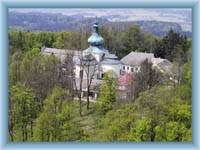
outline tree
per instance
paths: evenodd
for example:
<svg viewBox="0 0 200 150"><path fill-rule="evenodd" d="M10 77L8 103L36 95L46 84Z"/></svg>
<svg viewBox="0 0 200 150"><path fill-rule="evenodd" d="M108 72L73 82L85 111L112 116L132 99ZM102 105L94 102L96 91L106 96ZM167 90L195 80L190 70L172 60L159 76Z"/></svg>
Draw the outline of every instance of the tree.
<svg viewBox="0 0 200 150"><path fill-rule="evenodd" d="M11 141L15 140L18 141L26 141L33 137L33 122L36 117L37 117L38 109L38 104L35 96L32 89L28 88L23 85L19 83L10 88L9 107L9 130ZM21 133L21 136L18 136L19 133Z"/></svg>
<svg viewBox="0 0 200 150"><path fill-rule="evenodd" d="M87 109L89 109L89 98L91 85L95 74L97 70L97 62L94 57L90 54L91 55L88 55L84 56L83 61L83 69L86 74L87 86Z"/></svg>
<svg viewBox="0 0 200 150"><path fill-rule="evenodd" d="M122 39L123 43L123 52L122 50L120 54L119 52L119 57L122 57L133 51L145 52L146 51L144 45L144 40L145 42L144 35L145 34L143 34L138 26L132 26L128 29L129 30L125 32Z"/></svg>
<svg viewBox="0 0 200 150"><path fill-rule="evenodd" d="M138 120L133 124L131 129L130 132L128 139L130 141L134 141L138 142L145 141L151 141L151 135L150 131L151 127L151 123L150 119L144 118L145 119Z"/></svg>
<svg viewBox="0 0 200 150"><path fill-rule="evenodd" d="M135 111L139 114L141 119L146 118L150 119L149 120L149 129L148 131L150 138L151 141L183 141L187 141L191 139L191 135L186 135L186 133L190 133L191 131L191 104L187 102L189 100L185 100L181 99L181 97L180 92L177 92L178 88L170 87L172 88L170 88L163 85L162 86L154 87L148 91L142 92L139 97L135 100ZM169 139L172 137L173 137L173 139ZM173 132L172 128L174 128Z"/></svg>
<svg viewBox="0 0 200 150"><path fill-rule="evenodd" d="M152 68L152 63L149 62L147 58L144 62L143 61L140 68L140 72L136 73L135 76L135 96L133 97L137 97L139 93L148 89L150 89L154 86L158 84L162 81L161 76L161 74L159 72Z"/></svg>
<svg viewBox="0 0 200 150"><path fill-rule="evenodd" d="M22 74L21 73L21 69L22 53L20 52L16 52L10 57L9 70L9 85L13 85L20 81L21 79Z"/></svg>
<svg viewBox="0 0 200 150"><path fill-rule="evenodd" d="M97 121L96 131L92 138L95 140L93 141L127 141L132 124L134 122L135 118L133 107L133 104L129 103L123 103L122 105L115 109L108 111L104 117L103 117L98 120Z"/></svg>
<svg viewBox="0 0 200 150"><path fill-rule="evenodd" d="M74 99L75 93L74 93L75 75L74 69L75 65L73 59L74 55L73 53L70 53L66 54L64 61L60 67L59 70L60 68L60 82L62 86L63 87L67 89L68 89L71 94L71 99Z"/></svg>
<svg viewBox="0 0 200 150"><path fill-rule="evenodd" d="M192 140L191 129L187 129L183 123L181 123L170 121L172 122L168 122L163 126L156 126L155 130L156 134L155 140L158 141L174 141L172 142L177 141L190 141Z"/></svg>
<svg viewBox="0 0 200 150"><path fill-rule="evenodd" d="M46 96L50 93L53 87L57 84L59 84L59 64L60 66L58 59L53 55L49 56L43 55L41 54L39 49L35 48L25 53L22 61L22 65L21 69L22 73L22 82L26 84L28 86L32 87L35 92L37 97L41 104L41 106L43 105L43 101Z"/></svg>
<svg viewBox="0 0 200 150"><path fill-rule="evenodd" d="M52 93L49 97L45 99L44 108L42 112L38 118L37 117L36 123L34 137L34 141L69 141L80 140L82 135L83 135L83 132L78 122L73 120L75 116L74 117L74 112L73 101L65 98L68 98L69 92L59 87L55 87L52 92Z"/></svg>
<svg viewBox="0 0 200 150"><path fill-rule="evenodd" d="M108 73L105 73L103 80L103 84L101 86L99 97L98 96L96 108L99 113L105 115L107 111L111 110L113 108L113 104L116 100L116 84L114 79L110 77Z"/></svg>
<svg viewBox="0 0 200 150"><path fill-rule="evenodd" d="M191 105L187 100L181 99L181 96L179 92L177 92L177 88L172 87L170 88L164 85L159 85L148 90L144 92L141 92L139 97L133 102L135 103L130 102L126 103L121 103L120 106L114 108L106 113L103 117L96 119L96 131L92 139L95 141L133 141L137 142L142 141L191 141L192 136L191 123L192 116Z"/></svg>
<svg viewBox="0 0 200 150"><path fill-rule="evenodd" d="M77 79L75 75L74 73L73 75L73 80L75 89L78 96L79 102L79 115L82 116L82 91L83 77L84 74L83 69L83 57L82 55L78 57L78 59L79 63L77 64L80 70L79 71L79 78Z"/></svg>
<svg viewBox="0 0 200 150"><path fill-rule="evenodd" d="M167 34L167 35L163 37L160 41L156 41L156 46L154 51L154 55L157 57L159 57L167 59L171 61L175 61L175 59L179 58L179 61L186 62L186 57L187 51L188 51L190 46L191 46L189 41L188 41L186 36L183 36L178 33L175 32L171 29Z"/></svg>
<svg viewBox="0 0 200 150"><path fill-rule="evenodd" d="M64 48L64 42L61 36L59 34L56 38L56 40L53 44L52 46L55 48L61 49Z"/></svg>
<svg viewBox="0 0 200 150"><path fill-rule="evenodd" d="M189 104L183 104L179 102L178 103L178 99L175 104L169 108L169 113L167 121L162 123L155 127L155 135L156 133L155 140L158 141L191 141L192 137L191 122L192 117L191 110L191 105Z"/></svg>

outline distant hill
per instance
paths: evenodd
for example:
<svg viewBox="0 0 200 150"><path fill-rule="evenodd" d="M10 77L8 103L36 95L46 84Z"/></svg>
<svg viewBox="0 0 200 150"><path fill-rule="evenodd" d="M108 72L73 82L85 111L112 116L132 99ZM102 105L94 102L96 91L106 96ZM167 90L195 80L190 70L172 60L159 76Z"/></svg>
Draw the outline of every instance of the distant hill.
<svg viewBox="0 0 200 150"><path fill-rule="evenodd" d="M31 12L27 13L13 12L9 12L8 22L9 26L9 30L10 29L14 28L27 31L73 31L78 30L81 28L90 28L92 23L95 21L95 18L85 17L82 15L64 15L60 13L49 13ZM115 28L119 28L119 30L127 29L129 26L134 25L139 25L142 30L149 33L162 37L163 36L171 29L172 29L180 33L189 36L187 37L191 37L191 32L184 32L179 24L177 23L157 21L119 21L113 22L115 21L109 21L109 19L105 17L102 17L98 19L99 23L107 27L111 26Z"/></svg>

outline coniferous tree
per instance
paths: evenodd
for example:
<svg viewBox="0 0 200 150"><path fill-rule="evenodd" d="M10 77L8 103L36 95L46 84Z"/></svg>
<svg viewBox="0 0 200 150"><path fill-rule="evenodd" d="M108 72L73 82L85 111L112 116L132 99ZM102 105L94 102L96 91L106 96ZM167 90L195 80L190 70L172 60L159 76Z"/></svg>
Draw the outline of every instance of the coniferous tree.
<svg viewBox="0 0 200 150"><path fill-rule="evenodd" d="M100 94L97 100L97 106L96 104L97 112L98 110L100 114L107 114L105 113L113 108L113 104L116 100L116 87L115 78L114 80L111 76L110 78L108 73L106 73L103 78L103 82L105 82L101 85Z"/></svg>

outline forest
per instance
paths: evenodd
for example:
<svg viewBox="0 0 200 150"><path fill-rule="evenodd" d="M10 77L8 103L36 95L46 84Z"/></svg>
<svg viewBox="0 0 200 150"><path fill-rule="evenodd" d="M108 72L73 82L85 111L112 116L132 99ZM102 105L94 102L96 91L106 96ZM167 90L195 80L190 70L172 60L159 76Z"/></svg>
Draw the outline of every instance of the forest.
<svg viewBox="0 0 200 150"><path fill-rule="evenodd" d="M191 50L192 39L182 35L177 32L170 30L165 36L161 38L145 32L135 25L134 25L125 30L118 30L114 28L109 28L101 27L100 32L105 41L104 47L121 58L133 51L154 53L156 57L166 58L173 63L174 78L178 81L174 83L167 79L162 82L157 82L156 80L160 74L156 73L148 62L142 62L141 71L136 76L135 83L137 91L134 100L130 99L123 101L117 100L116 79L110 78L108 73L103 78L104 81L100 88L100 92L98 97L96 103L91 103L89 108L85 102L80 103L77 99L79 93L73 90L69 80L62 71L62 66L59 60L53 55L50 56L42 55L41 50L42 46L64 49L79 50L83 50L88 47L87 40L90 34L90 30L85 30L61 32L33 32L13 30L9 30L9 116L9 140L12 142L26 141L31 142L56 142L60 141L93 142L104 142L123 141L136 142L147 141L151 142L156 141L164 142L169 141L192 141L192 48ZM66 64L65 68L67 73L70 73L70 69Z"/></svg>

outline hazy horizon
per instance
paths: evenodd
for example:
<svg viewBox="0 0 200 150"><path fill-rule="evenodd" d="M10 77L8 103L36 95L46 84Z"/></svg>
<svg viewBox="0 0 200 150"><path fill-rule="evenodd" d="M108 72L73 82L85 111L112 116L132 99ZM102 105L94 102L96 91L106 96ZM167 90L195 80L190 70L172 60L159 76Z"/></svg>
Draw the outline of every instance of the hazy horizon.
<svg viewBox="0 0 200 150"><path fill-rule="evenodd" d="M32 12L45 13L58 13L69 16L74 15L79 15L85 17L105 17L110 21L114 21L112 22L119 21L135 21L146 20L150 21L152 20L170 22L175 22L181 25L182 29L186 31L192 31L192 9L190 8L153 8L147 8L143 9L139 8L91 8L65 8L67 9L51 8L9 8L9 12L13 12L28 13Z"/></svg>

